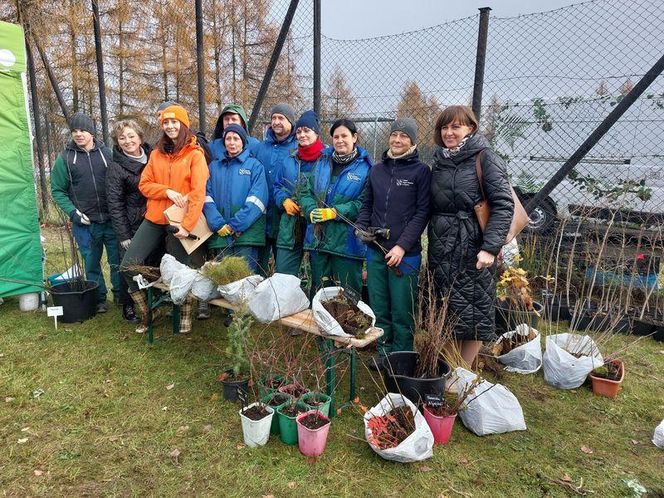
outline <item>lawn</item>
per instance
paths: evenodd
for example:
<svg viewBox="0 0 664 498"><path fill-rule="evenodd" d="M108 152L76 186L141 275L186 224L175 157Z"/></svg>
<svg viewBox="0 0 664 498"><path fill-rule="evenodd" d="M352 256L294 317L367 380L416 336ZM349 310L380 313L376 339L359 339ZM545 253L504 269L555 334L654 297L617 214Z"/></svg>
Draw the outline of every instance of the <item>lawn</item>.
<svg viewBox="0 0 664 498"><path fill-rule="evenodd" d="M475 496L637 496L627 484L637 482L648 490L647 496L664 496L664 452L651 444L652 431L664 416L664 343L643 339L622 355L626 365L625 387L616 400L595 397L587 386L568 392L548 387L541 373L525 376L505 373L500 380L521 400L528 431L478 438L457 422L449 445L435 448L432 460L404 466L379 459L363 440L362 414L350 407L333 419L327 450L314 464L307 461L295 447L286 446L273 436L266 447L251 450L243 445L237 406L223 401L217 376L223 368L226 337L221 310L214 310L212 320L196 323L190 337L170 337L165 321L158 328L163 339L150 346L123 321L118 307L83 324L62 325L56 330L44 313L21 313L14 297L0 307L0 432L4 450L0 454L0 493L6 496L90 496L141 495L164 496ZM360 401L371 406L379 395L365 368L359 367ZM307 337L292 337L274 327L285 346L300 347ZM613 337L610 349L619 349L634 338L621 336ZM315 355L314 344L309 344L309 355ZM364 361L371 352L359 355Z"/></svg>

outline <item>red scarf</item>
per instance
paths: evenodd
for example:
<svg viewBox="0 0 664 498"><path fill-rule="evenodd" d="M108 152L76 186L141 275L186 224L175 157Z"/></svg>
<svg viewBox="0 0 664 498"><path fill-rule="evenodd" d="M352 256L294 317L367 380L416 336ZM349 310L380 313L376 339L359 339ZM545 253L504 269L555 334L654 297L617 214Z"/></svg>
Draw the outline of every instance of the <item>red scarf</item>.
<svg viewBox="0 0 664 498"><path fill-rule="evenodd" d="M303 160L309 162L314 161L319 158L324 148L324 145L319 137L313 144L304 147L298 144L298 156Z"/></svg>

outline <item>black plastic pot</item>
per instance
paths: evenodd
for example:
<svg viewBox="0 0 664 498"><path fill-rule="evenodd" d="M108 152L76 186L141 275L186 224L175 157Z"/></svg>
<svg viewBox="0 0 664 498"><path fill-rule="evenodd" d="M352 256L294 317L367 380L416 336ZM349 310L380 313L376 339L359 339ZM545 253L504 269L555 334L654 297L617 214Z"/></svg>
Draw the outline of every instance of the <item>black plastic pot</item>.
<svg viewBox="0 0 664 498"><path fill-rule="evenodd" d="M541 303L534 301L533 304L534 311L517 310L506 306L505 307L498 305L496 307L496 333L499 335L509 331L515 330L517 325L526 324L533 328L537 329L539 319L538 312L541 317L544 307Z"/></svg>
<svg viewBox="0 0 664 498"><path fill-rule="evenodd" d="M653 329L652 329L651 333L654 332L654 333L651 337L655 340L662 342L664 342L664 322L656 322L652 324Z"/></svg>
<svg viewBox="0 0 664 498"><path fill-rule="evenodd" d="M384 358L382 363L384 379L388 392L401 393L415 404L419 404L425 400L427 394L441 396L445 393L445 376L449 373L450 369L447 363L442 360L438 360L438 377L432 378L422 378L414 377L416 370L419 353L415 352L394 352L389 354Z"/></svg>
<svg viewBox="0 0 664 498"><path fill-rule="evenodd" d="M98 286L98 282L88 281L67 281L50 287L49 292L52 297L54 306L62 306L63 310L63 315L57 319L64 323L69 323L82 322L96 315L96 290Z"/></svg>
<svg viewBox="0 0 664 498"><path fill-rule="evenodd" d="M226 380L222 381L223 387L223 396L225 400L234 402L239 401L238 391L241 391L246 394L248 391L248 386L249 380L248 379L244 380Z"/></svg>
<svg viewBox="0 0 664 498"><path fill-rule="evenodd" d="M649 321L634 318L632 321L632 334L639 336L646 336L652 334L655 330L655 324Z"/></svg>
<svg viewBox="0 0 664 498"><path fill-rule="evenodd" d="M632 331L632 320L626 315L617 320L612 313L598 313L594 310L584 311L576 324L575 329L580 331L589 330L600 332L605 332L612 331L627 334Z"/></svg>

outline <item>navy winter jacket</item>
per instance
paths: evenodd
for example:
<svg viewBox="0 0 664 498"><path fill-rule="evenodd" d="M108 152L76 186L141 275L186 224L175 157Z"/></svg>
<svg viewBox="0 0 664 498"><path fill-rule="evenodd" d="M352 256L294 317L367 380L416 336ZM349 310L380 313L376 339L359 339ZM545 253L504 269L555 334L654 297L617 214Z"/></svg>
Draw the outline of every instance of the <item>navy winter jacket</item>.
<svg viewBox="0 0 664 498"><path fill-rule="evenodd" d="M376 241L388 251L398 244L410 256L419 254L422 250L420 240L427 223L429 215L430 188L432 175L430 167L420 161L417 149L405 158L391 159L384 152L382 161L371 168L362 207L355 225L361 228L377 227L390 229L390 239L378 237Z"/></svg>

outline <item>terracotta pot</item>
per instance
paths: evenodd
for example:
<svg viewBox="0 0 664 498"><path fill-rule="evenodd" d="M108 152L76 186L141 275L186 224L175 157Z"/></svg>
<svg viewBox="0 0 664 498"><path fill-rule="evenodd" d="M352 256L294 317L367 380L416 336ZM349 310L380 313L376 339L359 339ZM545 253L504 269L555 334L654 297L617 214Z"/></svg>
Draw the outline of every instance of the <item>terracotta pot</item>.
<svg viewBox="0 0 664 498"><path fill-rule="evenodd" d="M611 380L606 378L595 376L591 371L590 376L592 384L593 393L597 395L609 397L616 397L621 388L624 378L625 370L623 362L617 359L611 360L609 362L615 365L619 365L620 371L620 380Z"/></svg>

